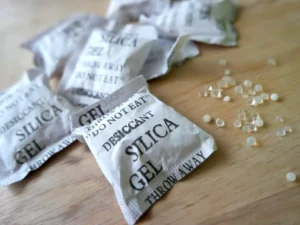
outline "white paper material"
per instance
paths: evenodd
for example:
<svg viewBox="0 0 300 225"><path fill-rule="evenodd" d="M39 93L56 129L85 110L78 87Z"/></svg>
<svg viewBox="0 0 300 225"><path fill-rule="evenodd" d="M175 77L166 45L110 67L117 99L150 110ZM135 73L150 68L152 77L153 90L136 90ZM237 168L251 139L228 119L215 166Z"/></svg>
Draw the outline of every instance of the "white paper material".
<svg viewBox="0 0 300 225"><path fill-rule="evenodd" d="M37 67L45 71L46 74L50 77L57 73L61 72L63 67L70 55L74 50L80 41L88 36L93 27L103 27L103 29L107 26L112 26L111 24L115 22L109 21L102 17L94 14L81 13L79 14L75 14L65 19L56 25L42 33L38 35L32 39L22 44L21 46L33 52L34 56L34 62Z"/></svg>
<svg viewBox="0 0 300 225"><path fill-rule="evenodd" d="M152 49L139 74L141 74L148 80L153 79L159 77L168 73L174 65L183 63L186 60L197 56L200 52L197 46L193 42L189 41L190 38L188 34L183 36L179 37L175 40L160 38L154 42Z"/></svg>
<svg viewBox="0 0 300 225"><path fill-rule="evenodd" d="M138 20L139 16L143 14L149 16L153 14L157 14L161 13L163 9L170 7L171 3L170 4L171 0L111 0L108 8L107 15L108 18L113 19L122 23L125 23Z"/></svg>
<svg viewBox="0 0 300 225"><path fill-rule="evenodd" d="M144 77L140 76L134 79L144 79L143 86L137 87L141 90L134 94L121 104L89 125L75 129L74 133L78 135L82 135L93 154L99 166L106 177L113 187L118 202L128 224L135 224L145 211L149 208L167 192L173 185L184 177L205 161L216 149L215 143L213 137L184 117L149 93Z"/></svg>
<svg viewBox="0 0 300 225"><path fill-rule="evenodd" d="M41 165L53 155L66 147L75 140L71 135L69 124L69 115L79 109L71 105L67 100L60 96L55 96L50 89L47 77L39 70L30 70L25 73L20 81L12 87L6 90L5 96L0 101L0 185L5 186L23 179L30 171L38 169Z"/></svg>
<svg viewBox="0 0 300 225"><path fill-rule="evenodd" d="M70 116L71 128L71 132L77 128L91 124L95 120L99 118L121 104L134 94L138 92L141 88L147 85L146 79L133 79L128 83L105 98L100 100L93 104L81 109L74 113ZM80 142L85 143L85 142L81 135L75 135L75 139L76 137Z"/></svg>
<svg viewBox="0 0 300 225"><path fill-rule="evenodd" d="M191 35L191 40L211 44L215 44L227 46L235 46L237 43L237 34L231 19L236 17L232 14L236 13L235 6L232 1L224 0L204 0L200 1L196 0L187 0L187 1L174 2L171 8L167 8L159 15L155 15L148 17L142 15L139 20L143 24L152 24L160 30L161 34L168 37L175 38L182 35L189 34ZM221 11L223 2L227 3L225 8Z"/></svg>
<svg viewBox="0 0 300 225"><path fill-rule="evenodd" d="M92 104L107 96L128 82L128 81L137 76L150 52L153 42L157 37L156 29L151 26L127 25L118 32L109 32L99 29L95 29L82 49L78 50L72 57L66 66L63 76L59 85L58 92L76 105L85 106Z"/></svg>

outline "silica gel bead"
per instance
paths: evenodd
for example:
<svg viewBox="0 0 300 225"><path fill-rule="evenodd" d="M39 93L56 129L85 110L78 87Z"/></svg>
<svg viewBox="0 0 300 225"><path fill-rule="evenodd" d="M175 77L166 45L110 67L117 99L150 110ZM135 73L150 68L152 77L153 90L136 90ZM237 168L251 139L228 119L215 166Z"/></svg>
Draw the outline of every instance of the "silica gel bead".
<svg viewBox="0 0 300 225"><path fill-rule="evenodd" d="M234 127L239 128L243 125L242 124L241 121L237 120L234 122Z"/></svg>
<svg viewBox="0 0 300 225"><path fill-rule="evenodd" d="M297 178L295 173L291 172L290 172L286 174L286 177L287 181L291 182L295 182Z"/></svg>
<svg viewBox="0 0 300 225"><path fill-rule="evenodd" d="M250 80L245 80L244 82L244 86L247 87L251 87L252 85L252 81Z"/></svg>
<svg viewBox="0 0 300 225"><path fill-rule="evenodd" d="M226 96L222 99L226 102L229 102L231 100L230 96Z"/></svg>
<svg viewBox="0 0 300 225"><path fill-rule="evenodd" d="M270 99L273 101L277 101L279 98L278 94L274 93L272 95L271 93Z"/></svg>
<svg viewBox="0 0 300 225"><path fill-rule="evenodd" d="M277 131L277 136L284 137L286 134L286 130L283 128L279 128Z"/></svg>
<svg viewBox="0 0 300 225"><path fill-rule="evenodd" d="M217 128L218 127L222 127L226 124L225 123L222 119L217 118L216 121Z"/></svg>
<svg viewBox="0 0 300 225"><path fill-rule="evenodd" d="M207 114L203 116L203 120L205 123L209 123L211 120L211 116Z"/></svg>
<svg viewBox="0 0 300 225"><path fill-rule="evenodd" d="M250 146L255 146L257 143L255 137L248 137L246 141L247 145Z"/></svg>
<svg viewBox="0 0 300 225"><path fill-rule="evenodd" d="M255 125L258 127L262 127L264 125L264 121L261 119L259 118L255 120Z"/></svg>
<svg viewBox="0 0 300 225"><path fill-rule="evenodd" d="M262 90L263 89L261 84L257 84L254 86L254 90L257 92L261 92Z"/></svg>
<svg viewBox="0 0 300 225"><path fill-rule="evenodd" d="M265 93L262 93L261 96L263 99L264 100L269 100L269 94Z"/></svg>

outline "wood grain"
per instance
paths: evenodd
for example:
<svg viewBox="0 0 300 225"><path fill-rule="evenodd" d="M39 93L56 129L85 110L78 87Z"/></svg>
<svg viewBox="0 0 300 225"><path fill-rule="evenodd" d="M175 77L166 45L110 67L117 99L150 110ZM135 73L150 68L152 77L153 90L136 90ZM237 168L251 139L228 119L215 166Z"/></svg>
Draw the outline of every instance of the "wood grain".
<svg viewBox="0 0 300 225"><path fill-rule="evenodd" d="M299 182L289 184L285 179L285 174L292 170L300 177L300 97L300 75L300 2L296 0L238 0L240 14L237 26L240 35L239 46L234 48L226 48L199 44L202 52L200 57L186 62L183 66L176 68L166 76L150 82L150 88L155 95L214 136L220 149L208 161L186 178L174 186L171 191L151 208L138 224L152 224L247 225L300 225L300 191ZM32 173L22 182L0 189L0 224L19 225L28 224L62 224L67 225L126 224L115 198L113 191L100 170L88 149L79 143L74 143L71 147L56 155L39 170ZM107 6L107 0L50 0L1 0L0 5L0 41L2 45L0 52L1 89L8 87L19 79L22 72L32 66L32 54L19 48L20 43L73 12L83 11L104 14ZM215 82L223 75L224 67L218 66L219 58L226 58L229 62L234 78L240 82L246 79L262 84L268 93L277 92L282 99L278 102L272 102L256 107L266 122L266 126L254 135L261 145L256 148L245 148L245 140L248 135L233 127L237 109L245 106L245 101L230 90L225 92L232 97L233 102L227 103L209 98L199 98L198 93L206 84ZM217 129L213 124L202 123L202 115L207 114L225 119L226 127ZM295 131L282 138L276 136L276 129L286 124L292 126ZM279 63L278 67L267 66L266 61L269 57L275 57ZM283 124L274 121L275 115L282 115L285 120Z"/></svg>

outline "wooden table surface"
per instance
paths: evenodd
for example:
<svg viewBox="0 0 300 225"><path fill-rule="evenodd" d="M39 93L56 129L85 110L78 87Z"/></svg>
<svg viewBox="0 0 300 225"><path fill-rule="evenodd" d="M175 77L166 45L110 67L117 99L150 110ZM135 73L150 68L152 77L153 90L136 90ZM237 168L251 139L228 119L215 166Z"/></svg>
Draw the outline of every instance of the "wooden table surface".
<svg viewBox="0 0 300 225"><path fill-rule="evenodd" d="M150 82L150 88L155 95L214 136L219 149L213 156L186 178L177 184L145 214L138 224L211 225L300 225L300 182L290 183L284 178L287 172L294 171L300 178L300 0L238 0L240 16L236 24L240 35L239 46L235 48L225 48L200 44L201 56L189 61L182 66L175 69L165 77ZM5 188L0 188L0 224L7 225L35 224L66 225L126 224L111 187L98 167L92 155L85 146L77 143L52 158L40 169L32 173L23 181ZM1 89L8 87L19 79L22 72L32 66L32 54L19 48L20 43L75 11L93 12L105 15L108 0L1 0L0 5L0 63ZM215 83L222 75L225 68L218 65L219 58L227 58L234 77L240 82L246 79L262 84L268 93L277 92L282 100L278 102L269 102L255 108L265 119L266 125L254 135L261 145L256 148L245 148L245 140L248 135L233 127L237 109L246 105L244 100L231 91L226 91L234 100L228 103L209 98L199 98L198 93L206 83ZM203 124L202 115L207 114L225 119L226 127L217 129L214 124ZM285 137L276 137L276 129L285 125L291 125L294 131ZM278 67L268 66L265 61L270 57L275 57L279 63ZM274 121L276 115L284 116L284 124Z"/></svg>

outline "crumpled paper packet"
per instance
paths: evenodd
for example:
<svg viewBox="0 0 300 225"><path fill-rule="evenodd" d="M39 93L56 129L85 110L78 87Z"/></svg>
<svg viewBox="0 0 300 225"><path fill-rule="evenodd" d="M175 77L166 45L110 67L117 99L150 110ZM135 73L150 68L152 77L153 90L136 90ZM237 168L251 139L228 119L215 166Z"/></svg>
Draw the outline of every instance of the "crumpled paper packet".
<svg viewBox="0 0 300 225"><path fill-rule="evenodd" d="M228 46L235 46L237 43L237 33L233 23L236 17L236 6L232 0L187 0L173 3L172 7L164 9L162 13L158 15L147 16L141 15L139 21L143 24L150 24L155 26L160 32L162 36L175 38L187 34L191 34L191 40L210 44L214 44Z"/></svg>
<svg viewBox="0 0 300 225"><path fill-rule="evenodd" d="M0 185L5 186L23 179L29 172L37 169L47 161L52 156L66 147L75 141L70 132L69 119L69 115L78 110L65 99L52 93L49 85L48 78L39 70L35 69L27 71L19 82L10 88L6 89L4 94L0 99L0 175Z"/></svg>
<svg viewBox="0 0 300 225"><path fill-rule="evenodd" d="M216 150L216 146L213 137L170 107L159 100L149 92L145 79L140 75L122 88L130 90L134 86L138 91L129 97L119 98L121 104L88 125L76 128L72 133L76 136L82 136L88 146L92 152L99 166L106 177L113 187L119 205L128 224L135 224L138 219L158 200L166 193L170 190L172 186L199 166ZM88 112L90 108L81 110L81 116ZM108 102L111 96L107 96Z"/></svg>

